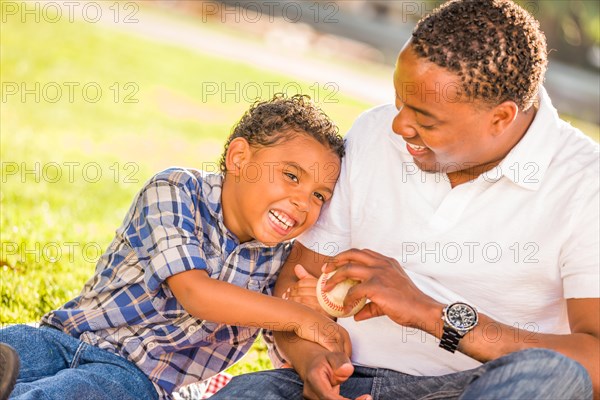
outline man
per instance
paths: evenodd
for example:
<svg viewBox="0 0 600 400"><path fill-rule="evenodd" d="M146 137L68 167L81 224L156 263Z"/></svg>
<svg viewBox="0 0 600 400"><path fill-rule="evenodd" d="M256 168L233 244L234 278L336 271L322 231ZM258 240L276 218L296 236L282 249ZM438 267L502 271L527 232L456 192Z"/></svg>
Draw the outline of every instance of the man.
<svg viewBox="0 0 600 400"><path fill-rule="evenodd" d="M597 145L559 118L542 85L547 63L545 38L534 18L514 3L500 0L460 0L447 3L420 21L399 55L394 75L395 105L376 107L361 116L347 135L346 156L335 195L315 227L299 239L278 280L276 295L290 289L288 298L314 306L315 276L338 269L325 288L349 278L361 281L347 294L346 306L365 296L371 301L354 317L337 320L348 331L353 344L352 364L346 356L284 335L275 336L278 349L295 369L281 369L237 377L214 398L368 398L387 399L424 398L553 398L589 398L600 395L599 169Z"/></svg>

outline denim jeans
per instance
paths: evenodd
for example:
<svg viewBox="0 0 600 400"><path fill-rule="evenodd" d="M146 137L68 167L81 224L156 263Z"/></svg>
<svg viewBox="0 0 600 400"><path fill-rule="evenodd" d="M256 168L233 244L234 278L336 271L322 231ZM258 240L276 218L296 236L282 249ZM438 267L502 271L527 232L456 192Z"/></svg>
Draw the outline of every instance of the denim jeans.
<svg viewBox="0 0 600 400"><path fill-rule="evenodd" d="M20 358L21 366L17 383L9 399L28 400L38 399L51 400L91 400L158 399L158 395L151 381L132 363L120 356L82 342L56 329L48 327L37 328L24 325L15 325L0 330L0 341L8 344L15 348Z"/></svg>
<svg viewBox="0 0 600 400"><path fill-rule="evenodd" d="M355 366L355 372L340 388L341 395L353 399L363 394L371 394L375 400L434 399L561 399L592 399L592 384L586 370L578 363L556 352L543 349L530 349L510 354L489 362L475 369L441 376L413 376L389 370ZM234 377L231 382L217 393L211 400L226 399L287 400L302 399L303 383L292 368L253 373Z"/></svg>

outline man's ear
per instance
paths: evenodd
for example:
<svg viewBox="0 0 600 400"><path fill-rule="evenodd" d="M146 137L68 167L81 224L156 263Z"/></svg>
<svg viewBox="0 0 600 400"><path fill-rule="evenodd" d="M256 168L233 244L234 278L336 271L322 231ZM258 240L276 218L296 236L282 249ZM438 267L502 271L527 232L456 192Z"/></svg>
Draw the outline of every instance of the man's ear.
<svg viewBox="0 0 600 400"><path fill-rule="evenodd" d="M227 173L230 173L236 176L241 173L241 169L244 163L248 161L251 154L251 149L249 144L246 139L239 137L232 140L229 144L226 155L225 160L226 167L227 169Z"/></svg>
<svg viewBox="0 0 600 400"><path fill-rule="evenodd" d="M506 101L494 107L492 111L492 120L491 118L492 134L494 136L499 136L503 134L511 125L515 120L519 112L517 104L512 101Z"/></svg>

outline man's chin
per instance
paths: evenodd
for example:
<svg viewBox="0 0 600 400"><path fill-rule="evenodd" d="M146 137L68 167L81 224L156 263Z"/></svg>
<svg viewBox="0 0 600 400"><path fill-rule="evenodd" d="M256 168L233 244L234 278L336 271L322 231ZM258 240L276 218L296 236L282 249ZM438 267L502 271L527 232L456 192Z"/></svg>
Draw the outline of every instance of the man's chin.
<svg viewBox="0 0 600 400"><path fill-rule="evenodd" d="M430 174L441 172L440 164L436 163L425 162L421 162L416 159L412 158L416 166L423 172L428 173L432 173Z"/></svg>

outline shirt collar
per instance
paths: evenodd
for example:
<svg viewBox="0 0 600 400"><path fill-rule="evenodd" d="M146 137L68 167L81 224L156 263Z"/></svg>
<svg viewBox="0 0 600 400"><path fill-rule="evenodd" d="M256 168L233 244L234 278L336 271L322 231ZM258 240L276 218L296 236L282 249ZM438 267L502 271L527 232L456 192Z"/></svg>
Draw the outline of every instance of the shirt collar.
<svg viewBox="0 0 600 400"><path fill-rule="evenodd" d="M540 186L554 153L554 147L550 144L557 139L559 117L557 111L554 107L545 89L541 86L538 93L539 99L539 106L534 119L524 136L511 150L498 166L481 175L484 180L493 182L505 177L523 188L536 191Z"/></svg>

